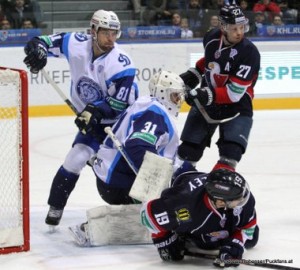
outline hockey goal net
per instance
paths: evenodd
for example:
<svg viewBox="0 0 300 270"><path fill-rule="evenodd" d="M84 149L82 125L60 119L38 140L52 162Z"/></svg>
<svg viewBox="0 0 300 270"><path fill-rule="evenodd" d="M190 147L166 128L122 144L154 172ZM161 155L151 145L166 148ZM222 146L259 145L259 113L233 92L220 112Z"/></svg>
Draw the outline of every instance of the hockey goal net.
<svg viewBox="0 0 300 270"><path fill-rule="evenodd" d="M28 83L26 71L0 67L0 254L4 254L14 252L26 251L30 249L29 240L29 188L28 133Z"/></svg>

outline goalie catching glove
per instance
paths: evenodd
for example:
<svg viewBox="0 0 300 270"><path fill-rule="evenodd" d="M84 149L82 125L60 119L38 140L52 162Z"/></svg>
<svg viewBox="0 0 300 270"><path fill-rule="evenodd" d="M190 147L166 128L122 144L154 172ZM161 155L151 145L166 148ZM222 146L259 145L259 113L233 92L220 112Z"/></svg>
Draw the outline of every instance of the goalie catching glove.
<svg viewBox="0 0 300 270"><path fill-rule="evenodd" d="M85 134L89 133L93 135L97 135L98 134L94 134L100 124L101 120L102 120L103 116L97 107L92 104L88 104L84 109L77 117L75 120L75 123L79 129L83 134Z"/></svg>
<svg viewBox="0 0 300 270"><path fill-rule="evenodd" d="M219 256L215 260L213 264L216 266L221 268L234 266L235 267L239 266L239 260L241 260L244 252L244 248L242 242L236 239L228 239L220 249Z"/></svg>
<svg viewBox="0 0 300 270"><path fill-rule="evenodd" d="M206 106L211 105L213 101L214 97L213 93L209 87L204 87L195 89L189 90L187 90L185 96L185 100L190 106L194 105L194 100L197 99L200 103L201 105Z"/></svg>
<svg viewBox="0 0 300 270"><path fill-rule="evenodd" d="M47 65L47 53L48 55L47 45L41 40L37 38L33 38L28 42L24 48L25 53L27 56L25 57L24 62L26 64L27 68L29 68L32 73L36 74Z"/></svg>
<svg viewBox="0 0 300 270"><path fill-rule="evenodd" d="M185 241L179 236L174 232L168 232L162 236L153 234L152 236L152 240L154 244L157 248L160 256L162 260L167 261L179 261L183 259L184 257L184 251Z"/></svg>

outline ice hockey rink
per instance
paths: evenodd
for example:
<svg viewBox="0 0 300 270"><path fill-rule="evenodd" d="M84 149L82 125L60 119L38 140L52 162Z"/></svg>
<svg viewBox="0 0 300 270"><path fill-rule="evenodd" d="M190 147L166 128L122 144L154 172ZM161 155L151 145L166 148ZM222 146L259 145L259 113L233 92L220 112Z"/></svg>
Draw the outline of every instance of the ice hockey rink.
<svg viewBox="0 0 300 270"><path fill-rule="evenodd" d="M50 233L44 221L48 209L47 200L52 179L70 147L76 130L73 117L47 117L45 118L30 118L30 180L31 250L27 252L4 255L0 255L0 268L4 270L15 269L46 270L65 269L118 269L127 270L156 269L216 269L210 260L187 257L181 263L167 263L161 261L154 245L124 246L111 246L84 248L76 246L68 231L68 227L85 222L85 210L104 204L97 192L94 175L89 166L85 168L74 191L70 197L61 222L56 232ZM274 263L300 269L300 207L299 203L300 181L300 110L255 111L253 127L247 152L238 166L238 171L243 174L248 181L257 201L258 223L260 227L260 239L258 245L253 249L245 252L244 258L251 260L267 260ZM211 148L206 150L204 156L197 166L200 171L209 171L218 158L215 135ZM180 133L187 114L182 112L178 120L178 129ZM254 269L259 267L240 265L238 269Z"/></svg>

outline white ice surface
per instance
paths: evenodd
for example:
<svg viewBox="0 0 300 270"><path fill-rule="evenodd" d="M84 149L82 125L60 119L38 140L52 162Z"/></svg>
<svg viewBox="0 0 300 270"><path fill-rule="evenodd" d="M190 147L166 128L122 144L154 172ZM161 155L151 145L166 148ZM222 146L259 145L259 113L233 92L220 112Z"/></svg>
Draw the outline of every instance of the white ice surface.
<svg viewBox="0 0 300 270"><path fill-rule="evenodd" d="M76 130L73 117L63 117L51 118L30 118L30 195L31 227L31 250L27 252L4 255L0 255L0 269L6 270L13 269L48 270L63 269L116 269L129 270L156 269L215 269L208 260L189 258L179 263L165 263L161 261L154 246L150 245L132 246L118 246L83 248L76 246L71 237L67 228L85 221L85 210L104 204L97 192L94 175L89 167L85 168L74 191L70 197L60 225L57 231L51 234L44 222L45 217L48 210L47 200L52 179L70 147ZM260 241L255 248L246 252L244 256L246 259L293 260L293 263L286 263L291 267L300 267L300 208L299 203L300 181L300 110L285 110L283 111L255 111L254 122L247 152L238 166L238 170L246 177L256 198L257 203L258 221L260 228ZM218 157L217 148L215 144L217 137L214 135L211 149L207 149L198 165L199 170L208 171L212 168ZM181 114L178 123L178 130L182 129L186 114ZM238 269L249 269L254 267L242 265Z"/></svg>

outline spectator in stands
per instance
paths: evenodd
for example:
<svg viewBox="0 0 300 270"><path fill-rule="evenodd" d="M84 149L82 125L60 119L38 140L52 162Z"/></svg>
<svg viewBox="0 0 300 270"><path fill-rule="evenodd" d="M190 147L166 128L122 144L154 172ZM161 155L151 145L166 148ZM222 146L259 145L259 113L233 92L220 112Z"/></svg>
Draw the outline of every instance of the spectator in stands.
<svg viewBox="0 0 300 270"><path fill-rule="evenodd" d="M183 18L182 17L180 26L181 28L181 37L182 39L186 39L193 38L193 31L189 29L188 19L187 18Z"/></svg>
<svg viewBox="0 0 300 270"><path fill-rule="evenodd" d="M134 15L133 19L138 20L140 20L141 16L141 11L142 1L140 0L129 0L129 1L133 8L134 14Z"/></svg>
<svg viewBox="0 0 300 270"><path fill-rule="evenodd" d="M262 26L267 24L266 21L266 19L264 13L260 11L259 11L254 14L254 23L251 25L250 26L249 35L256 36L257 36L258 32L258 31Z"/></svg>
<svg viewBox="0 0 300 270"><path fill-rule="evenodd" d="M280 15L280 13L281 11L279 6L274 2L270 0L263 0L259 1L254 5L253 10L256 14L256 12L261 12L265 13L264 15L266 16L267 22L271 24L273 20L274 15Z"/></svg>
<svg viewBox="0 0 300 270"><path fill-rule="evenodd" d="M163 17L163 13L166 9L167 4L167 0L148 0L147 3L146 9L143 14L143 24L147 26L152 25L157 25L159 20Z"/></svg>
<svg viewBox="0 0 300 270"><path fill-rule="evenodd" d="M281 10L281 17L284 23L287 24L295 24L297 23L298 11L297 9L293 8L290 6L288 1L284 0L277 0L276 2L280 8Z"/></svg>
<svg viewBox="0 0 300 270"><path fill-rule="evenodd" d="M208 31L214 28L220 27L219 26L219 19L217 15L212 15L210 19L210 24L208 30Z"/></svg>
<svg viewBox="0 0 300 270"><path fill-rule="evenodd" d="M182 20L181 15L179 12L174 12L172 15L172 19L171 23L172 21L172 26L181 27L181 18Z"/></svg>
<svg viewBox="0 0 300 270"><path fill-rule="evenodd" d="M6 18L3 7L2 8L2 3L0 3L0 21L1 21L5 18Z"/></svg>
<svg viewBox="0 0 300 270"><path fill-rule="evenodd" d="M275 15L273 19L272 25L277 26L283 26L284 24L280 15Z"/></svg>
<svg viewBox="0 0 300 270"><path fill-rule="evenodd" d="M240 6L244 14L249 20L250 21L254 20L253 19L253 14L252 9L250 9L248 0L241 0L240 2Z"/></svg>
<svg viewBox="0 0 300 270"><path fill-rule="evenodd" d="M10 21L5 18L1 20L0 23L0 29L3 30L8 30L12 28L11 25Z"/></svg>
<svg viewBox="0 0 300 270"><path fill-rule="evenodd" d="M224 0L212 0L208 1L204 1L207 2L206 5L205 9L206 8L213 10L217 10L219 11L219 10L223 5L224 7Z"/></svg>
<svg viewBox="0 0 300 270"><path fill-rule="evenodd" d="M37 0L25 0L25 4L29 5L32 8L34 15L36 23L36 26L40 28L45 28L46 26L46 25L43 20L43 12L40 6L40 5Z"/></svg>
<svg viewBox="0 0 300 270"><path fill-rule="evenodd" d="M25 2L24 0L16 0L13 2L13 6L8 10L7 15L9 16L8 18L13 24L13 28L17 29L21 28L23 18L28 18L32 19L33 22L36 23L36 19L34 14L33 7Z"/></svg>
<svg viewBox="0 0 300 270"><path fill-rule="evenodd" d="M144 24L147 25L171 25L171 21L172 15L174 12L178 11L179 7L178 2L177 0L148 0L147 4L146 9L143 15Z"/></svg>
<svg viewBox="0 0 300 270"><path fill-rule="evenodd" d="M31 18L23 18L22 23L22 24L21 28L24 29L31 29L36 28L36 26Z"/></svg>
<svg viewBox="0 0 300 270"><path fill-rule="evenodd" d="M198 37L203 36L204 32L204 28L205 28L203 24L204 11L203 4L203 0L189 0L186 9L185 16L188 18L189 22L189 26L192 31L193 31L194 35L194 37Z"/></svg>

